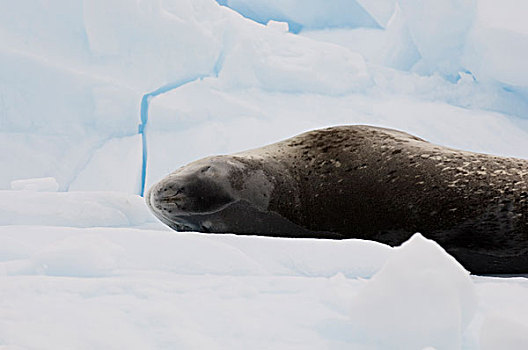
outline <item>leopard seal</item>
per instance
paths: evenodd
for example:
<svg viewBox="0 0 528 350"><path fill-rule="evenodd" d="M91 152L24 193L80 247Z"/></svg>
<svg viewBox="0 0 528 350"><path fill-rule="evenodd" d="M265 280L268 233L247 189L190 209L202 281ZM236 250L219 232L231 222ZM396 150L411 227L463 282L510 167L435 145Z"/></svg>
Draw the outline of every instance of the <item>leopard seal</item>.
<svg viewBox="0 0 528 350"><path fill-rule="evenodd" d="M436 241L472 273L487 274L515 274L528 273L528 160L482 154L442 147L401 131L364 125L350 125L310 131L286 140L260 148L231 155L213 156L196 161L175 171L150 188L146 196L147 205L161 221L178 231L247 234L280 237L302 237L339 239L356 238L376 241L393 246L399 245L416 232Z"/></svg>

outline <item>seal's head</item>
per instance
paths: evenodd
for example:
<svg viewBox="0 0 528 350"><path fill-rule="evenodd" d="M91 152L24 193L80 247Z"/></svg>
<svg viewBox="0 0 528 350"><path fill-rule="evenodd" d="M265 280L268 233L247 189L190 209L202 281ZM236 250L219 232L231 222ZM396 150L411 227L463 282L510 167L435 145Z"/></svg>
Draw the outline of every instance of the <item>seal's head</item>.
<svg viewBox="0 0 528 350"><path fill-rule="evenodd" d="M229 180L238 164L232 162L220 161L219 157L210 157L190 164L175 171L151 187L147 193L145 198L148 205L152 211L162 222L179 231L210 231L201 218L221 210L236 201Z"/></svg>
<svg viewBox="0 0 528 350"><path fill-rule="evenodd" d="M178 231L221 232L227 232L233 229L229 226L233 220L225 220L226 213L236 207L239 213L241 207L262 210L267 208L272 187L261 169L255 169L233 156L215 156L202 159L185 166L175 171L151 187L145 197L147 204L155 215L164 223Z"/></svg>

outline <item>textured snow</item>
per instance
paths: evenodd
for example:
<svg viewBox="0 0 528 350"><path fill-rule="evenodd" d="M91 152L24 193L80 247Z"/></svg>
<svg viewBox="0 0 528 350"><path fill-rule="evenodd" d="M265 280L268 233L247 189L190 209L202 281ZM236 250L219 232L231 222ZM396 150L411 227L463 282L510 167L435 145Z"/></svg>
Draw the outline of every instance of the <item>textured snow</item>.
<svg viewBox="0 0 528 350"><path fill-rule="evenodd" d="M0 348L4 349L272 349L528 349L528 283L525 277L494 278L468 275L457 262L434 243L417 235L397 249L362 240L338 241L176 233L159 223L149 212L140 196L144 174L148 186L183 164L211 154L230 153L267 144L318 127L358 123L398 128L444 146L528 159L528 38L527 5L520 1L462 0L247 1L243 0L53 0L0 1L0 227Z"/></svg>

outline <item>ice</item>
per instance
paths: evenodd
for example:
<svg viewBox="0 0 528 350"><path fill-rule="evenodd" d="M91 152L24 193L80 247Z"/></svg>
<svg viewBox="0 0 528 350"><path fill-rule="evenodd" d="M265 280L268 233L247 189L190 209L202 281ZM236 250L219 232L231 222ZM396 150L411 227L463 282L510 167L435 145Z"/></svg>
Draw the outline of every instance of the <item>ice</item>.
<svg viewBox="0 0 528 350"><path fill-rule="evenodd" d="M313 240L307 239L284 239L280 240L265 238L243 238L230 236L223 239L223 241L236 247L264 267L268 272L276 274L299 274L305 276L334 277L337 273L349 278L361 277L368 278L381 268L390 254L392 249L384 244L360 240L346 240L337 245L335 241L327 240L318 240L317 249L313 244ZM274 251L274 260L269 259L268 251ZM326 259L331 255L333 259Z"/></svg>
<svg viewBox="0 0 528 350"><path fill-rule="evenodd" d="M398 4L395 4L391 12L391 16L387 21L385 29L373 28L337 29L325 29L308 31L304 31L300 34L320 41L324 41L334 43L359 53L364 56L367 61L371 63L408 71L422 58L412 38L405 18Z"/></svg>
<svg viewBox="0 0 528 350"><path fill-rule="evenodd" d="M407 71L413 68L414 66L423 56L413 39L405 14L401 10L399 4L396 4L393 14L389 21L385 30L384 37L380 41L382 45L381 49L372 56L372 62L385 66Z"/></svg>
<svg viewBox="0 0 528 350"><path fill-rule="evenodd" d="M470 34L470 40L466 49L465 57L465 64L469 70L473 72L480 81L497 81L511 86L526 87L528 83L528 74L525 68L525 63L528 59L528 27L524 15L528 10L528 4L513 0L503 1L499 7L494 1L480 0L478 4L475 23Z"/></svg>
<svg viewBox="0 0 528 350"><path fill-rule="evenodd" d="M289 239L173 232L152 217L140 196L144 169L148 186L184 164L211 154L227 154L268 144L318 127L355 123L397 128L444 146L528 159L528 100L526 4L518 1L466 0L247 1L243 0L94 0L0 1L0 236L0 349L178 348L255 349L514 349L527 347L528 283L525 277L498 278L470 276L436 244L417 235L397 249L369 241Z"/></svg>
<svg viewBox="0 0 528 350"><path fill-rule="evenodd" d="M446 75L455 75L462 69L460 61L466 41L467 36L472 24L475 13L476 0L450 0L446 1L424 0L400 0L399 4L414 42L423 59L421 67L415 69L431 72L437 71Z"/></svg>
<svg viewBox="0 0 528 350"><path fill-rule="evenodd" d="M125 193L99 192L68 192L64 193L17 191L0 191L0 225L37 225L83 227L143 225L156 222L146 207L142 197Z"/></svg>
<svg viewBox="0 0 528 350"><path fill-rule="evenodd" d="M497 129L500 136L509 133L511 122L499 115L489 119L489 111L522 118L528 115L528 105L522 88L509 85L522 83L522 69L503 69L521 64L480 64L479 57L492 60L522 60L522 53L509 55L512 49L522 50L522 43L506 50L491 48L492 52L479 54L483 47L478 41L485 29L523 35L523 25L516 16L510 25L506 19L515 9L508 2L494 18L490 3L479 2L474 26L471 2L425 3L423 8L410 1L396 3L389 1L337 4L282 2L247 2L230 3L251 7L255 13L271 14L285 11L303 23L302 37L278 30L276 25L262 26L213 1L175 1L130 3L126 1L57 2L47 7L37 0L29 5L3 3L0 55L2 110L0 147L10 149L1 160L0 188L9 189L11 180L53 176L59 184L59 190L114 190L139 193L142 159L142 140L137 135L142 97L151 96L147 112L150 118L145 130L148 145L160 145L149 149L149 155L155 157L151 179L161 176L157 159L168 158L171 162L162 166L165 173L195 158L219 152L230 152L257 146L313 128L342 123L383 124L389 119L407 121L389 124L410 132L417 128L407 123L410 117L397 109L390 110L391 116L379 116L377 104L404 98L417 114L429 115L429 101L442 106L444 111L454 106L475 110L474 115L482 115L482 128ZM514 148L521 150L524 146L497 135L489 142L495 146L474 149L500 154ZM384 24L380 26L348 22L344 19L367 11ZM432 140L449 146L463 121L458 126L432 136ZM459 62L460 47L467 26L472 38L464 48L464 65ZM467 143L487 143L478 133ZM447 31L441 24L447 17L454 22ZM268 132L246 136L255 127ZM170 151L172 146L191 149L183 152ZM446 115L435 122L444 128ZM155 130L160 124L163 129L163 136ZM462 129L469 129L470 119ZM313 107L304 110L303 103ZM500 42L485 40L491 45Z"/></svg>
<svg viewBox="0 0 528 350"><path fill-rule="evenodd" d="M475 289L467 271L452 257L445 252L436 242L425 239L421 234L416 234L394 251L383 267L359 292L352 304L351 312L354 328L352 332L357 340L371 343L378 349L422 349L431 346L438 350L445 349L461 349L463 333L474 316L477 304Z"/></svg>
<svg viewBox="0 0 528 350"><path fill-rule="evenodd" d="M271 20L269 20L266 25L267 27L275 29L282 32L288 32L289 30L289 26L287 22L282 22Z"/></svg>
<svg viewBox="0 0 528 350"><path fill-rule="evenodd" d="M277 4L273 2L248 2L241 0L231 0L224 3L246 16L263 23L270 19L290 21L300 26L303 31L326 30L338 28L362 28L360 32L369 35L375 32L364 28L391 28L385 35L377 35L383 37L382 41L374 40L368 46L385 48L380 52L376 52L375 56L386 56L392 53L399 57L399 64L388 65L407 70L412 69L422 74L431 74L437 72L450 79L456 79L459 72L465 69L462 63L462 57L466 47L468 34L472 28L475 17L477 0L452 0L440 2L432 0L402 0L397 2L393 0L347 2L348 11L342 11L346 4L333 3L317 10L319 22L326 19L326 11L338 10L338 13L332 13L334 20L345 15L353 15L359 20L363 12L377 24L347 22L339 25L328 21L322 25L309 21L307 17L293 17L308 14L312 10L311 3L297 4L296 11L292 10L294 1ZM417 52L421 59L415 66L409 63L417 57ZM405 65L401 60L406 57ZM357 10L357 5L362 11Z"/></svg>
<svg viewBox="0 0 528 350"><path fill-rule="evenodd" d="M212 1L190 1L186 4L177 2L165 3L163 7L143 2L141 6L128 6L126 1L99 2L61 1L48 6L38 1L28 3L10 5L4 2L0 7L2 14L0 57L2 124L2 148L7 147L11 149L0 177L0 188L8 188L10 181L25 177L40 177L52 175L57 179L61 190L66 190L96 151L111 138L132 136L137 133L141 96L175 80L198 74L211 73L220 54L223 30L213 22L231 14ZM93 189L95 184L107 181L115 167L98 169L98 177L86 188ZM126 166L135 166L137 162L125 149L134 147L123 143L121 153L132 162ZM138 185L134 184L126 188L126 192L136 192ZM163 37L165 40L149 40L153 37ZM195 54L183 54L182 49ZM95 157L94 161L101 163L100 157ZM137 34L131 39L130 30ZM9 166L16 161L20 166ZM16 159L27 159L23 163ZM59 21L55 18L68 18Z"/></svg>
<svg viewBox="0 0 528 350"><path fill-rule="evenodd" d="M482 326L480 340L480 345L482 350L502 349L507 350L514 350L526 348L528 345L528 324L519 322L498 314L487 316Z"/></svg>
<svg viewBox="0 0 528 350"><path fill-rule="evenodd" d="M378 85L392 91L404 91L409 88L411 94L423 94L423 100L391 95L378 98L370 95L356 94L344 97L313 94L281 94L258 90L236 90L224 91L219 88L215 79L206 79L194 82L155 98L151 103L148 146L149 154L147 185L151 185L175 169L194 160L213 154L227 154L271 143L317 127L355 123L385 126L407 131L434 143L467 150L528 158L528 133L511 120L501 114L463 108L440 102L429 101L444 93L448 100L467 93L466 103L471 103L471 86L465 93L462 81L454 90L450 83L441 84L442 78L423 78L419 80L413 75L393 77L384 72L374 75ZM178 152L167 152L167 150L182 150Z"/></svg>
<svg viewBox="0 0 528 350"><path fill-rule="evenodd" d="M282 21L288 23L291 32L297 33L304 29L351 27L376 27L379 25L366 10L356 1L340 0L327 3L315 0L304 1L294 0L267 0L248 1L246 0L216 0L221 4L230 7L243 15L257 22L265 24L270 20ZM385 18L387 15L387 10L381 3L374 7L378 18Z"/></svg>
<svg viewBox="0 0 528 350"><path fill-rule="evenodd" d="M318 44L308 40L298 39L284 33L285 38L275 44L272 52L268 44L256 45L250 37L242 38L226 56L226 59L219 77L220 83L225 84L227 88L247 88L254 87L269 91L288 93L312 93L338 95L362 90L370 83L369 78L363 58L359 55L339 47L327 44ZM322 74L311 74L315 71L321 71ZM269 42L273 41L273 36L269 35Z"/></svg>
<svg viewBox="0 0 528 350"><path fill-rule="evenodd" d="M479 277L475 280L477 289L479 293L481 316L476 318L472 328L474 335L482 350L497 349L523 349L528 345L527 332L528 320L524 315L528 315L528 288L528 278L524 277L496 278L487 278ZM512 303L512 299L522 301Z"/></svg>
<svg viewBox="0 0 528 350"><path fill-rule="evenodd" d="M395 0L357 0L358 4L362 6L376 21L380 26L385 28L393 15L398 2Z"/></svg>
<svg viewBox="0 0 528 350"><path fill-rule="evenodd" d="M0 237L5 244L0 248L0 260L5 261L4 270L8 275L31 274L43 274L67 276L75 276L74 271L78 269L81 276L116 274L135 269L190 275L210 274L236 276L255 276L259 275L329 277L340 274L349 278L361 277L368 278L382 267L393 249L380 243L358 240L334 241L321 239L315 247L313 239L278 239L258 237L226 235L208 235L193 233L175 233L160 226L150 225L158 230L136 228L142 226L148 228L145 224L139 223L132 228L81 228L72 228L68 218L63 217L61 222L56 221L55 226L0 226ZM332 260L326 259L329 255L334 256ZM149 239L149 244L145 246L145 239Z"/></svg>
<svg viewBox="0 0 528 350"><path fill-rule="evenodd" d="M118 265L118 260L124 252L123 248L113 243L104 236L88 235L78 235L76 236L63 239L51 245L38 250L31 259L32 266L36 273L57 276L90 277L111 275Z"/></svg>
<svg viewBox="0 0 528 350"><path fill-rule="evenodd" d="M526 303L528 284L525 278L470 277L458 264L435 244L421 237L415 237L400 248L393 249L377 243L358 240L341 241L179 233L132 227L82 228L31 225L27 226L0 226L0 278L2 285L0 336L3 346L50 349L63 347L88 348L150 348L175 347L189 349L203 346L222 349L243 348L319 349L326 348L382 349L387 338L406 341L405 349L443 348L441 343L454 345L448 349L458 349L448 326L459 331L469 323L468 331L458 334L466 349L482 349L484 344L507 349L508 341L522 341L526 322ZM359 330L385 326L374 340L368 332L357 338ZM475 300L472 288L477 290L480 301L475 317L471 318ZM436 342L419 342L439 333L446 336ZM361 316L350 311L359 306L363 309Z"/></svg>
<svg viewBox="0 0 528 350"><path fill-rule="evenodd" d="M528 26L525 20L525 16L527 7L526 3L513 0L506 0L501 2L501 6L494 6L497 4L491 0L478 0L478 19L481 24L486 24L488 28L503 29L511 32L515 32L521 34L528 34Z"/></svg>
<svg viewBox="0 0 528 350"><path fill-rule="evenodd" d="M226 28L220 24L230 18L215 2L206 0L180 1L143 1L136 4L120 0L111 2L100 0L83 2L83 17L87 39L91 53L101 61L96 65L97 69L114 76L118 81L139 88L146 93L168 83L195 75L211 73L222 48L222 36Z"/></svg>
<svg viewBox="0 0 528 350"><path fill-rule="evenodd" d="M93 153L92 158L87 162L85 167L79 171L76 177L69 187L70 191L82 190L95 191L110 191L133 192L139 193L140 184L141 154L141 144L139 135L135 135L127 137L111 139ZM103 179L100 173L101 169L106 169L111 175Z"/></svg>
<svg viewBox="0 0 528 350"><path fill-rule="evenodd" d="M24 179L12 181L11 184L11 189L14 190L35 191L56 192L59 187L57 182L55 178L51 177L46 178Z"/></svg>
<svg viewBox="0 0 528 350"><path fill-rule="evenodd" d="M83 56L87 53L86 40L82 15L83 11L83 3L80 1L58 0L51 2L44 2L37 0L28 0L24 2L2 3L0 15L2 46L2 52L9 47L8 43L15 44L11 49L17 48L37 52L46 53L50 56L57 57L66 57L70 58Z"/></svg>

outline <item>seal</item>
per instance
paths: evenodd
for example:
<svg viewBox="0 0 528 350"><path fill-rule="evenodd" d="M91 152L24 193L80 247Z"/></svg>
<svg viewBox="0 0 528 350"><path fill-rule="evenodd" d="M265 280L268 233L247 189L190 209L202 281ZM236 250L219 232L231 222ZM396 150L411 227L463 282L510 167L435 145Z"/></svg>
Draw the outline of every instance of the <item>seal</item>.
<svg viewBox="0 0 528 350"><path fill-rule="evenodd" d="M338 239L353 238L372 240L393 246L401 244L417 231L436 241L470 271L479 274L528 273L528 160L502 157L458 150L435 145L415 136L397 130L361 125L353 125L314 130L268 146L231 155L212 156L192 163L177 170L150 188L146 196L147 205L161 221L178 231L247 234L280 237L301 237Z"/></svg>

